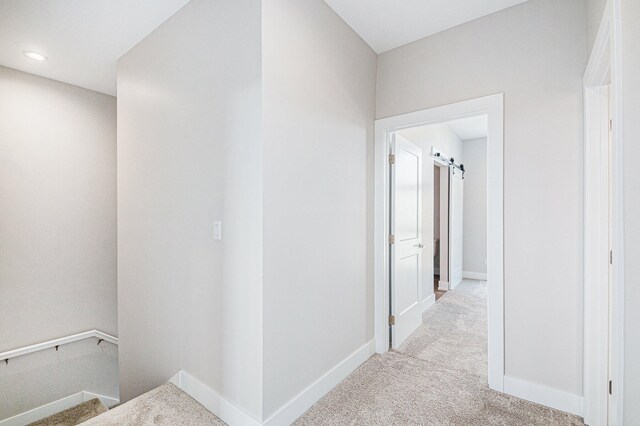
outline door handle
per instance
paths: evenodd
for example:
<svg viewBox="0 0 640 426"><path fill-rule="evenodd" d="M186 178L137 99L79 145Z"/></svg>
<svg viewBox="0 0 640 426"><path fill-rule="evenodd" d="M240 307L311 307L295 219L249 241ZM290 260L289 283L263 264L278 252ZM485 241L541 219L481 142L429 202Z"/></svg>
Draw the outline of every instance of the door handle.
<svg viewBox="0 0 640 426"><path fill-rule="evenodd" d="M425 247L425 245L420 243L417 245L413 247L417 247L421 249Z"/></svg>

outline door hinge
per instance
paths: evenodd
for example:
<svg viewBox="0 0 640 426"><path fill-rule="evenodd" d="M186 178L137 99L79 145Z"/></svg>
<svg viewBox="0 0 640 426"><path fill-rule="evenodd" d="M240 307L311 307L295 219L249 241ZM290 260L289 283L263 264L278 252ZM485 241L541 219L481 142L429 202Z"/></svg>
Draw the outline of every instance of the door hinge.
<svg viewBox="0 0 640 426"><path fill-rule="evenodd" d="M389 326L391 326L395 325L395 317L394 315L390 315L389 318Z"/></svg>
<svg viewBox="0 0 640 426"><path fill-rule="evenodd" d="M609 130L612 131L613 127L613 121L611 118L609 121Z"/></svg>
<svg viewBox="0 0 640 426"><path fill-rule="evenodd" d="M389 164L394 165L396 160L396 158L395 154L389 154Z"/></svg>
<svg viewBox="0 0 640 426"><path fill-rule="evenodd" d="M612 395L612 380L610 380L608 386L609 384L608 388L609 386L609 395Z"/></svg>
<svg viewBox="0 0 640 426"><path fill-rule="evenodd" d="M395 236L392 234L390 234L388 240L390 245L396 244L395 243Z"/></svg>
<svg viewBox="0 0 640 426"><path fill-rule="evenodd" d="M613 252L611 249L609 255L609 260L610 264L613 264Z"/></svg>

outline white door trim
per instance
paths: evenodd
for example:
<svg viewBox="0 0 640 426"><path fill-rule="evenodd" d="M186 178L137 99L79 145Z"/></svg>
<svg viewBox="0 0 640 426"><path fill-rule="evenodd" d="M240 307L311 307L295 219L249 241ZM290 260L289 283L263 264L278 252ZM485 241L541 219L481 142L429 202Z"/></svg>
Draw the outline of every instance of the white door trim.
<svg viewBox="0 0 640 426"><path fill-rule="evenodd" d="M374 255L374 293L375 305L374 324L377 353L384 353L388 350L389 334L388 320L389 298L389 258L388 254L389 216L389 177L388 156L390 143L389 134L400 129L441 122L464 117L486 114L488 119L487 156L488 236L487 258L488 292L488 375L490 388L500 391L504 390L504 329L503 216L503 101L503 93L484 97L387 118L376 120L375 127Z"/></svg>
<svg viewBox="0 0 640 426"><path fill-rule="evenodd" d="M584 200L585 216L584 239L585 243L584 262L584 324L583 385L585 422L591 426L623 424L624 337L624 298L622 181L623 177L621 79L620 36L620 0L608 0L596 40L583 78L585 106L585 187ZM611 160L611 194L609 194L608 173L608 151L602 144L603 135L608 133L609 121L602 119L604 113L602 105L607 105L604 96L610 96L611 116L613 122ZM611 306L601 292L608 282L609 254L609 219L611 224L614 258L611 279ZM608 199L611 195L613 217L608 217ZM612 396L607 396L608 379L613 381ZM612 83L608 92L602 86ZM611 335L607 332L611 320Z"/></svg>

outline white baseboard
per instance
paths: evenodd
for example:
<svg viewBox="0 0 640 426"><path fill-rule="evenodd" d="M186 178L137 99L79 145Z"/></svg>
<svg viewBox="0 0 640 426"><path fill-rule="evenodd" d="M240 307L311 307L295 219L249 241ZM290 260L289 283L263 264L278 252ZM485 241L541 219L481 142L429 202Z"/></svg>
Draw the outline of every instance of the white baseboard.
<svg viewBox="0 0 640 426"><path fill-rule="evenodd" d="M270 426L290 425L299 417L303 414L320 399L375 353L376 346L374 338L350 355L292 399L276 412L267 419L263 424Z"/></svg>
<svg viewBox="0 0 640 426"><path fill-rule="evenodd" d="M428 296L421 302L422 306L422 311L423 313L429 308L433 305L435 304L435 293L433 293Z"/></svg>
<svg viewBox="0 0 640 426"><path fill-rule="evenodd" d="M288 402L265 421L261 422L224 398L214 390L182 370L170 379L172 383L184 391L227 424L237 426L257 426L266 425L270 426L289 425L299 417L328 392L345 378L371 356L375 353L375 338L353 353L325 374Z"/></svg>
<svg viewBox="0 0 640 426"><path fill-rule="evenodd" d="M110 407L119 403L118 399L95 394L90 392L82 391L69 396L33 409L1 421L0 426L23 426L42 419L68 409L95 398L99 398L104 405Z"/></svg>
<svg viewBox="0 0 640 426"><path fill-rule="evenodd" d="M226 423L230 425L247 426L258 426L262 423L224 398L214 390L183 370L181 370L169 380L171 382L193 398Z"/></svg>
<svg viewBox="0 0 640 426"><path fill-rule="evenodd" d="M482 280L485 281L487 280L487 274L485 273L467 271L463 271L462 273L462 277L466 279Z"/></svg>
<svg viewBox="0 0 640 426"><path fill-rule="evenodd" d="M583 416L583 397L578 395L528 382L508 376L504 376L504 393L533 402L576 415Z"/></svg>
<svg viewBox="0 0 640 426"><path fill-rule="evenodd" d="M449 282L445 281L439 281L438 284L438 290L444 291L448 291L449 289Z"/></svg>
<svg viewBox="0 0 640 426"><path fill-rule="evenodd" d="M97 398L106 406L109 408L113 407L115 405L119 404L119 399L93 393L94 392L83 391L83 403L91 400Z"/></svg>

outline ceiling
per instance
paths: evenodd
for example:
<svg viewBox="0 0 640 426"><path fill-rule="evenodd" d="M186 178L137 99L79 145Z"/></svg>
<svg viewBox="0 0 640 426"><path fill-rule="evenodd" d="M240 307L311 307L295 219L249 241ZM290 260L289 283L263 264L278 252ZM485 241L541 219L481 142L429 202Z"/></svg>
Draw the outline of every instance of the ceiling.
<svg viewBox="0 0 640 426"><path fill-rule="evenodd" d="M528 0L324 0L327 4L351 26L378 54L400 46L509 7L522 3Z"/></svg>
<svg viewBox="0 0 640 426"><path fill-rule="evenodd" d="M462 141L488 137L487 136L487 115L481 115L473 117L455 120L446 122L446 124Z"/></svg>
<svg viewBox="0 0 640 426"><path fill-rule="evenodd" d="M116 95L116 80L117 60L190 0L0 0L0 65L112 95ZM519 3L525 0L325 0L377 53L382 52ZM45 54L49 59L43 63L26 58L22 53L25 49Z"/></svg>
<svg viewBox="0 0 640 426"><path fill-rule="evenodd" d="M111 95L116 95L116 80L117 60L162 23L184 6L190 0L0 0L0 65L64 82ZM38 62L28 59L22 54L22 50L31 50L47 55L48 61Z"/></svg>
<svg viewBox="0 0 640 426"><path fill-rule="evenodd" d="M477 139L487 137L488 130L487 114L469 117L448 121L442 123L430 124L404 129L398 132L408 140L417 142L422 140L442 137L442 130L447 129L451 131L462 141Z"/></svg>

